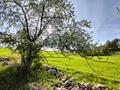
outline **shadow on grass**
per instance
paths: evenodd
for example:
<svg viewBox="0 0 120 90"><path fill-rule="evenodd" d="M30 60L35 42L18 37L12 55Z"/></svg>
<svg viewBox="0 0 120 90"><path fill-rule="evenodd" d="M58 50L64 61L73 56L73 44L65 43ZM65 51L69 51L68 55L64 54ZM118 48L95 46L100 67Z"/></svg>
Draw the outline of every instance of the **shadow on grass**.
<svg viewBox="0 0 120 90"><path fill-rule="evenodd" d="M29 90L28 87L29 82L30 83L34 83L32 82L37 83L43 84L46 83L47 80L51 78L55 78L53 77L46 72L47 71L42 71L35 73L32 71L31 74L30 74L23 78L24 77L19 77L18 73L17 72L16 68L12 67L6 67L6 68L0 71L0 90Z"/></svg>

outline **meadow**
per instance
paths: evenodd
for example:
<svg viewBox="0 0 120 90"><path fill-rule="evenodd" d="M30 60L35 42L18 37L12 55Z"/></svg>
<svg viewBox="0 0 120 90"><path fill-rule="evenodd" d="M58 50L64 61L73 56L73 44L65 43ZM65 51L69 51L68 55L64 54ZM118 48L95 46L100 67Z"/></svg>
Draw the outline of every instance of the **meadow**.
<svg viewBox="0 0 120 90"><path fill-rule="evenodd" d="M104 56L96 57L96 56L91 59L87 59L83 58L78 55L70 55L68 56L72 59L62 58L50 58L48 59L48 63L60 68L61 68L70 74L74 77L82 81L86 82L101 83L106 84L110 87L113 88L111 87L117 88L115 87L120 87L120 82L119 84L120 80L120 52L115 52L110 56ZM53 51L52 53L51 51L52 55L56 55ZM76 74L75 72L80 72ZM117 90L116 88L115 90Z"/></svg>
<svg viewBox="0 0 120 90"><path fill-rule="evenodd" d="M81 82L90 82L95 84L97 83L101 83L107 85L110 89L111 90L119 90L120 88L120 52L115 52L110 56L104 56L96 57L96 56L91 59L87 59L83 58L78 55L68 54L69 59L67 58L66 58L58 52L56 53L52 51L42 51L42 55L43 54L47 57L47 61L45 60L42 62L43 64L46 63L58 68L59 68L64 71L64 73L68 74L71 77L73 77ZM1 64L0 66L0 80L4 79L2 78L1 77L7 77L7 78L5 82L0 82L0 89L2 90L6 87L9 88L11 87L12 89L10 90L14 90L16 88L19 88L15 90L22 90L22 89L27 87L26 85L30 82L43 82L46 87L50 87L50 85L58 81L57 78L53 77L54 76L50 76L45 72L40 72L38 76L39 77L28 77L26 82L23 80L22 82L17 84L15 88L15 83L18 80L13 77L16 75L13 75L15 71L13 68L10 72L8 67L3 67ZM21 57L17 54L10 54L13 52L7 48L0 48L0 56L7 56L17 58ZM49 78L50 78L55 81L51 83L45 80ZM7 71L10 73L5 73ZM52 56L52 57L49 56L53 55ZM7 88L6 90L8 90ZM5 74L2 74L3 73ZM9 74L11 75L8 75ZM9 84L10 83L12 84Z"/></svg>

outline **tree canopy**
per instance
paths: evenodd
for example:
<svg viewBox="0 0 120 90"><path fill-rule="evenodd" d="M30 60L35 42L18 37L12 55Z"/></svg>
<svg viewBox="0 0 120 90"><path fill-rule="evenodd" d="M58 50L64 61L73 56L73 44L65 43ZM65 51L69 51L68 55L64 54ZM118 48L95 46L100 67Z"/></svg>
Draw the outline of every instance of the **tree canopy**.
<svg viewBox="0 0 120 90"><path fill-rule="evenodd" d="M17 50L18 50L21 55L21 64L22 72L25 72L29 70L32 63L34 59L38 57L38 52L47 47L47 48L51 48L60 50L62 52L67 51L71 52L75 52L82 56L84 55L83 53L87 50L93 47L91 43L92 41L90 34L85 31L84 28L85 27L91 28L90 27L91 22L86 20L82 20L81 22L76 21L76 17L74 13L74 8L72 3L68 0L1 0L0 3L0 25L4 32L0 32L3 38L1 41L7 45L11 47L13 47Z"/></svg>
<svg viewBox="0 0 120 90"><path fill-rule="evenodd" d="M107 49L108 47L109 49L109 50L113 52L114 51L120 51L119 45L120 41L120 39L116 38L115 39L111 41L107 41L105 45Z"/></svg>

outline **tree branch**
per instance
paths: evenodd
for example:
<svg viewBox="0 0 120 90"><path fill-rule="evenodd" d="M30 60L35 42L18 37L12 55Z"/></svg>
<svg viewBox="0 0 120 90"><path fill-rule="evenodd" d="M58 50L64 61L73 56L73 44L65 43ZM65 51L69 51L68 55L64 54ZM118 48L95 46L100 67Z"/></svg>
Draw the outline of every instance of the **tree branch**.
<svg viewBox="0 0 120 90"><path fill-rule="evenodd" d="M43 4L42 8L42 12L40 24L40 28L38 34L39 35L35 35L37 36L31 41L33 42L39 37L43 30L42 27L43 19L45 7Z"/></svg>
<svg viewBox="0 0 120 90"><path fill-rule="evenodd" d="M24 14L24 18L26 23L26 27L25 31L28 39L31 43L31 38L30 38L28 25L28 20L26 14L26 13L21 5L22 4L20 4L15 0L14 1L22 10Z"/></svg>

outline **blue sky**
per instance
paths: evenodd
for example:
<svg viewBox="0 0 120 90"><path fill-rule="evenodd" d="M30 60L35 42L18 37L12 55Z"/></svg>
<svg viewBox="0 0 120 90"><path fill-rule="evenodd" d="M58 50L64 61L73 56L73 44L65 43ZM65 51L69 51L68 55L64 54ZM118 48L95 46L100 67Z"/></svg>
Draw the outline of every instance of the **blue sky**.
<svg viewBox="0 0 120 90"><path fill-rule="evenodd" d="M87 29L88 33L89 31L93 31L93 34L92 34L94 41L95 42L99 40L100 43L104 44L106 41L107 40L112 40L116 38L120 38L120 15L116 8L119 7L120 9L120 0L71 0L74 5L75 9L75 13L77 17L76 19L79 21L86 19L89 21L91 21L91 27L92 27L91 29Z"/></svg>
<svg viewBox="0 0 120 90"><path fill-rule="evenodd" d="M84 19L88 19L86 20L91 21L91 27L92 27L91 29L87 29L88 33L89 31L93 31L93 34L92 34L94 41L95 42L99 40L100 41L98 42L103 44L107 41L105 40L110 40L110 41L116 38L120 38L120 15L116 8L119 7L120 9L120 0L72 0L73 5L74 3L75 11L75 15L78 17L76 18L79 22L80 21Z"/></svg>

